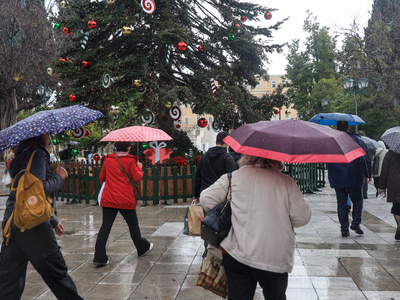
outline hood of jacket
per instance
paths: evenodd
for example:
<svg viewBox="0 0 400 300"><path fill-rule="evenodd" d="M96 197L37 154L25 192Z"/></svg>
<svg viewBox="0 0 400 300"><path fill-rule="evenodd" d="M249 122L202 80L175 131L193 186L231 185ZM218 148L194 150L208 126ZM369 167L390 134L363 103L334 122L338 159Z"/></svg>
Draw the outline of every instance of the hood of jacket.
<svg viewBox="0 0 400 300"><path fill-rule="evenodd" d="M208 149L207 153L210 159L215 159L227 153L227 148L220 146L216 146L214 147Z"/></svg>

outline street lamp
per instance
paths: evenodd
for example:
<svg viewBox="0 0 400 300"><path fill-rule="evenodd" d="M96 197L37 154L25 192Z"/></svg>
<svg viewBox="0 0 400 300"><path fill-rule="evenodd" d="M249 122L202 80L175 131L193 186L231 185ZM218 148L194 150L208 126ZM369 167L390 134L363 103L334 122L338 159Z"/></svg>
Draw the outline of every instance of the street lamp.
<svg viewBox="0 0 400 300"><path fill-rule="evenodd" d="M357 94L361 93L362 91L368 87L369 81L368 79L364 78L358 81L355 79L348 78L342 83L343 87L347 92L352 93L354 94L355 106L355 115L357 115ZM358 127L356 124L356 132L358 131Z"/></svg>
<svg viewBox="0 0 400 300"><path fill-rule="evenodd" d="M324 114L326 111L326 109L329 101L326 97L322 99L321 102L321 103L323 110Z"/></svg>
<svg viewBox="0 0 400 300"><path fill-rule="evenodd" d="M37 89L37 93L41 98L44 102L44 106L46 107L47 106L47 102L51 96L53 92L50 88L40 85L35 89Z"/></svg>

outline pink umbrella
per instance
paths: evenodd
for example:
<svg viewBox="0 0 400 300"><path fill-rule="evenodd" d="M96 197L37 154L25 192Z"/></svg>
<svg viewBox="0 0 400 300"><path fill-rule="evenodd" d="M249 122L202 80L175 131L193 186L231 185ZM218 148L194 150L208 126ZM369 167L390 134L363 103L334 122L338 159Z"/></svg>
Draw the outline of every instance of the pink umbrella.
<svg viewBox="0 0 400 300"><path fill-rule="evenodd" d="M173 140L170 136L162 130L144 126L130 126L132 127L127 127L115 130L107 134L104 138L99 141L101 142L145 142L154 141Z"/></svg>

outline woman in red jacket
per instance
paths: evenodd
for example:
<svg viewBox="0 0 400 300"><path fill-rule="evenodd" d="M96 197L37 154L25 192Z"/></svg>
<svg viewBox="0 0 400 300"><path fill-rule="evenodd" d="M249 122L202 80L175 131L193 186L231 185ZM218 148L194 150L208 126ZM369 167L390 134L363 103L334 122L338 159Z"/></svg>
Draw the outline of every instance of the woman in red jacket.
<svg viewBox="0 0 400 300"><path fill-rule="evenodd" d="M106 252L106 243L114 221L118 212L119 211L124 218L128 226L132 240L137 250L139 257L143 256L152 251L154 245L143 238L141 236L136 210L136 200L134 196L132 185L128 181L125 174L133 181L139 182L143 176L142 164L136 160L133 155L128 154L131 146L130 142L115 142L116 152L106 156L104 163L99 175L99 180L106 183L101 198L101 203L103 214L103 218L102 225L99 231L95 247L95 252L93 264L97 266L104 266L110 264Z"/></svg>

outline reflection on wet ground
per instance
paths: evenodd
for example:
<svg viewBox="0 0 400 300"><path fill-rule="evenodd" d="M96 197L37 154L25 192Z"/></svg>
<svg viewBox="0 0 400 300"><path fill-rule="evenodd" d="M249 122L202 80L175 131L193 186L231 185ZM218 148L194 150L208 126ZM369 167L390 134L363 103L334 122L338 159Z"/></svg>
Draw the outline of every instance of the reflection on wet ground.
<svg viewBox="0 0 400 300"><path fill-rule="evenodd" d="M200 267L203 242L200 238L183 235L183 218L187 203L174 204L170 206L156 206L138 207L138 214L142 234L156 245L150 255L139 259L122 216L117 217L109 238L107 249L110 261L110 265L99 268L92 265L94 246L101 221L101 207L83 204L68 205L64 203L58 203L58 214L66 230L66 234L58 239L71 274L81 295L86 299L175 299L188 300L221 298L196 286L197 273ZM305 227L296 229L295 267L289 278L287 298L295 300L330 299L400 299L400 243L394 239L395 229L395 222L390 212L391 204L376 199L373 184L369 186L369 199L365 200L362 227L365 233L363 236L350 232L350 237L342 239L336 213L336 199L332 189L325 188L313 194L306 194L305 197L312 209L313 215L311 222ZM29 266L23 299L55 299L38 274ZM0 197L0 217L3 215L6 197ZM262 292L258 287L255 299L263 299ZM5 192L4 186L0 183L0 194Z"/></svg>

